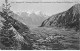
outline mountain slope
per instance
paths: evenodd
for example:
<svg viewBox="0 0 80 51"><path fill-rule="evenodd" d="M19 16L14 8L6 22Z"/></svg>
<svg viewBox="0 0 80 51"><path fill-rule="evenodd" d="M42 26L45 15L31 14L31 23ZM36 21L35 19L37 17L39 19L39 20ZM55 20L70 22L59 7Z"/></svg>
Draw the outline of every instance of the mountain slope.
<svg viewBox="0 0 80 51"><path fill-rule="evenodd" d="M69 9L68 10L61 13L55 14L57 15L52 15L51 17L44 21L43 22L41 26L41 27L45 27L43 26L48 27L55 27L53 26L61 27L70 28L74 28L78 30L79 28L80 23L79 25L80 19L80 4L76 4Z"/></svg>

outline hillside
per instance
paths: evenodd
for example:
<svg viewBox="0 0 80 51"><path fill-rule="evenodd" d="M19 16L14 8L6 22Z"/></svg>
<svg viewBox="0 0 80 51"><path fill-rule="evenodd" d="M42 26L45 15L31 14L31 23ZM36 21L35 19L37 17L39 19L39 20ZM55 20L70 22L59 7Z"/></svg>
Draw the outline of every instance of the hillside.
<svg viewBox="0 0 80 51"><path fill-rule="evenodd" d="M53 15L49 18L44 21L43 22L41 26L42 27L55 27L53 26L62 27L69 28L73 28L77 30L79 30L80 26L79 27L80 23L79 25L80 19L80 4L75 4L75 5L71 7L71 8L66 11L59 13L55 15Z"/></svg>

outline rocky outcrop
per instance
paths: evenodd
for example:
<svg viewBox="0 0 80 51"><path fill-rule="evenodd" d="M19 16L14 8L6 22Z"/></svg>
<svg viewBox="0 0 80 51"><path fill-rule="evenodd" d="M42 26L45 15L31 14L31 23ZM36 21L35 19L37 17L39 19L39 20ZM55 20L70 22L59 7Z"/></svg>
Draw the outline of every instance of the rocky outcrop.
<svg viewBox="0 0 80 51"><path fill-rule="evenodd" d="M59 13L55 15L53 15L49 18L44 21L43 22L41 26L42 27L55 27L53 26L61 27L70 28L74 28L78 30L79 30L80 25L79 27L80 23L79 25L80 19L80 4L76 4L69 9L68 10L61 13Z"/></svg>

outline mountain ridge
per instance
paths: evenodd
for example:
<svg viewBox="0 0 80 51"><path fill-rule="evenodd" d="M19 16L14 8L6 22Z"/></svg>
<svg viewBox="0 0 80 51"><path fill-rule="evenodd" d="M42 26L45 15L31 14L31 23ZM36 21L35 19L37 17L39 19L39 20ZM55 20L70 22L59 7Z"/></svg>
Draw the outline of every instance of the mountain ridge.
<svg viewBox="0 0 80 51"><path fill-rule="evenodd" d="M75 4L75 5L71 7L71 8L66 11L53 15L49 18L42 22L41 28L42 27L52 27L56 26L59 27L72 28L79 29L80 15L80 4Z"/></svg>

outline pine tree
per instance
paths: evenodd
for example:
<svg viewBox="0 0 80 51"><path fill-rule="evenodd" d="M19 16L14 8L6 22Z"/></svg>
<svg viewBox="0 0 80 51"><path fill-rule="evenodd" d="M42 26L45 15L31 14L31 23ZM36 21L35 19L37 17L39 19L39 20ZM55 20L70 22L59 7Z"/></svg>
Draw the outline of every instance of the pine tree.
<svg viewBox="0 0 80 51"><path fill-rule="evenodd" d="M2 21L3 25L1 28L0 33L0 43L5 46L1 48L4 49L19 49L20 45L18 41L16 40L14 36L16 35L13 30L9 29L13 26L10 24L11 22L7 20L3 20L5 21ZM3 11L2 12L4 16L5 19L8 19L8 15L10 10L8 9L11 7L7 7L11 4L8 4L7 0L5 0L5 6L3 3L3 10L2 8ZM18 48L18 46L19 46L19 47Z"/></svg>

